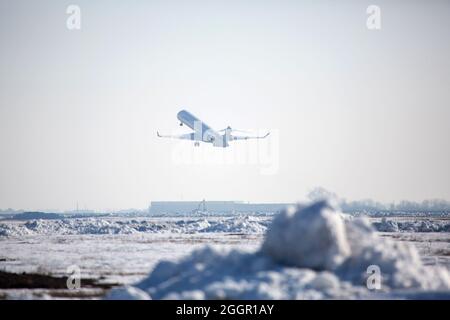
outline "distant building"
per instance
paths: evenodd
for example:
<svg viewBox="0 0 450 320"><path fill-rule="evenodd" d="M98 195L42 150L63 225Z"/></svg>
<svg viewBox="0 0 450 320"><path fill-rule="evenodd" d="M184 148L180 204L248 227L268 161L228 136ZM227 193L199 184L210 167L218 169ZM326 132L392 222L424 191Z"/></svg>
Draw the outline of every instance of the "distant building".
<svg viewBox="0 0 450 320"><path fill-rule="evenodd" d="M285 203L269 203L265 204L261 203L249 203L233 201L152 201L149 210L149 215L186 215L198 213L230 214L251 213L268 214L278 212L290 204Z"/></svg>

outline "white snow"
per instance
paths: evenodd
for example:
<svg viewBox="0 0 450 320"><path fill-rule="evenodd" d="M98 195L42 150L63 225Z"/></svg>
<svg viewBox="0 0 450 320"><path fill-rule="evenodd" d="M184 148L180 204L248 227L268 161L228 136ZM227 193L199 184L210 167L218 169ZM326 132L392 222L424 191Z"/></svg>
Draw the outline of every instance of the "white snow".
<svg viewBox="0 0 450 320"><path fill-rule="evenodd" d="M269 218L265 217L239 216L238 217L216 218L199 218L163 220L159 219L101 219L95 218L73 219L49 220L31 220L26 222L0 223L0 236L9 237L35 235L93 235L116 234L160 233L166 233L164 232L189 234L196 233L225 233L248 234L260 234L264 233L269 223Z"/></svg>
<svg viewBox="0 0 450 320"><path fill-rule="evenodd" d="M450 290L450 275L447 270L439 266L431 267L424 266L421 260L418 252L415 246L379 236L375 231L367 219L355 219L354 221L346 224L346 232L351 248L351 256L341 265L337 271L341 278L356 283L365 283L368 276L367 271L367 267L371 265L376 265L381 269L383 285L387 286L392 289L442 290Z"/></svg>
<svg viewBox="0 0 450 320"><path fill-rule="evenodd" d="M248 249L257 249L260 244L262 235L247 235L220 233L185 234L164 232L164 233L109 234L97 235L34 235L23 237L14 237L0 238L0 270L19 273L23 272L51 274L57 276L66 276L68 267L72 265L78 265L82 272L82 277L97 279L102 282L122 285L135 283L148 275L154 266L162 260L181 258L193 250L201 247L206 244L214 244L214 246L227 247L237 246Z"/></svg>
<svg viewBox="0 0 450 320"><path fill-rule="evenodd" d="M272 223L266 235L265 241L262 247L262 251L275 260L283 264L305 268L309 268L319 270L333 270L343 262L350 254L350 247L345 234L345 228L344 221L326 201L320 201L306 208L289 208L277 216Z"/></svg>
<svg viewBox="0 0 450 320"><path fill-rule="evenodd" d="M5 220L0 222L0 269L13 272L42 272L65 276L67 267L74 264L80 266L84 277L99 279L103 282L135 286L116 288L108 294L107 299L187 298L192 299L232 299L237 298L254 299L391 298L437 297L450 299L449 274L438 265L450 267L448 221L445 217L409 217L369 218L377 230L388 232L379 235L369 221L344 214L327 202L320 202L308 207L297 206L276 216L271 224L272 217L249 216L227 217L108 217L18 221ZM382 288L378 291L367 290L366 284L369 265L378 265L382 274ZM28 289L5 292L7 298L26 295ZM43 292L38 292L39 297L46 298Z"/></svg>
<svg viewBox="0 0 450 320"><path fill-rule="evenodd" d="M163 233L193 234L198 233L221 233L244 234L264 234L271 221L272 217L250 216L235 216L234 217L172 218L87 218L17 221L6 221L0 222L0 237L17 237L41 235L88 235L139 234L148 233L152 234ZM450 220L428 219L404 220L383 218L382 220L377 219L372 222L376 230L382 232L450 232ZM351 215L340 213L339 216L345 221L355 219ZM283 214L288 221L289 214L286 210ZM337 229L336 233L331 233L331 237L340 235ZM277 215L278 223L282 223L280 215ZM330 226L338 228L339 222ZM343 246L342 241L338 241L337 246ZM313 233L309 227L304 231Z"/></svg>
<svg viewBox="0 0 450 320"><path fill-rule="evenodd" d="M361 295L363 291L353 287L349 284L340 281L332 272L316 272L312 270L306 269L284 267L276 263L261 252L245 252L241 250L221 250L207 246L202 249L194 251L191 256L184 259L177 263L166 261L159 263L148 278L137 284L137 287L148 292L155 299L315 299Z"/></svg>
<svg viewBox="0 0 450 320"><path fill-rule="evenodd" d="M450 276L448 270L438 267L427 267L423 265L415 247L390 240L379 236L366 219L355 219L343 220L339 212L329 202L321 201L306 207L297 207L295 212L287 211L280 214L270 227L261 249L256 251L230 250L217 249L209 246L194 251L189 255L177 262L161 261L147 278L135 285L155 299L301 299L385 297L387 293L399 298L402 292L410 293L443 292L444 296L450 297ZM382 287L380 291L370 291L366 285L368 266L377 265L381 272Z"/></svg>
<svg viewBox="0 0 450 320"><path fill-rule="evenodd" d="M414 221L400 221L392 219L382 218L381 222L373 222L374 227L381 232L419 232L450 232L450 220L439 220L422 219Z"/></svg>
<svg viewBox="0 0 450 320"><path fill-rule="evenodd" d="M107 300L150 300L151 298L147 293L135 287L129 286L122 286L124 287L120 287L114 288L108 292L104 299Z"/></svg>

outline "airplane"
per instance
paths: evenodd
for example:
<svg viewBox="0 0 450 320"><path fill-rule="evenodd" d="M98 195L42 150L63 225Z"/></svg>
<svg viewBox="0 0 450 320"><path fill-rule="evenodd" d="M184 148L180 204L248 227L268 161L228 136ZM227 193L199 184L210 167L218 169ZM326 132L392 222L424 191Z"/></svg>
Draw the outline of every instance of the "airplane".
<svg viewBox="0 0 450 320"><path fill-rule="evenodd" d="M186 110L181 110L177 115L177 117L180 122L180 126L185 125L194 131L190 133L178 135L161 135L157 130L157 136L161 138L168 138L188 140L194 141L194 146L199 146L201 142L210 143L215 147L229 147L229 142L235 140L262 139L266 138L271 133L269 132L263 136L240 136L232 134L232 132L239 132L248 133L244 131L232 129L230 126L224 129L216 131Z"/></svg>

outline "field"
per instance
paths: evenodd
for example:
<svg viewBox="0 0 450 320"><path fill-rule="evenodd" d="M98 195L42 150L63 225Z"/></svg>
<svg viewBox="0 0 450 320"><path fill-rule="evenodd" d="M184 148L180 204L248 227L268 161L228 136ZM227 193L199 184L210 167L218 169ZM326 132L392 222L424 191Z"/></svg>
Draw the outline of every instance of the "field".
<svg viewBox="0 0 450 320"><path fill-rule="evenodd" d="M138 217L129 218L121 217L51 220L13 221L0 221L0 289L0 299L27 299L78 298L84 299L101 298L113 287L134 284L145 278L160 261L165 260L177 261L194 250L210 245L221 250L239 249L244 252L255 252L261 247L267 227L271 224L271 217L242 216L238 217L162 217L158 218ZM383 238L389 238L397 242L408 243L417 248L424 265L431 267L441 266L450 271L450 232L421 232L399 230L395 232L376 232ZM27 287L17 282L11 274L24 273L31 276L44 275L50 278L59 278L64 285L70 266L76 266L81 271L81 288L77 290L70 290L61 285L50 285L46 288L32 286L33 279L29 280ZM397 221L416 223L423 221L432 225L446 226L450 221L443 217L387 217L388 221ZM371 217L370 221L380 229L387 221ZM346 296L344 292L342 298L354 297L352 293Z"/></svg>

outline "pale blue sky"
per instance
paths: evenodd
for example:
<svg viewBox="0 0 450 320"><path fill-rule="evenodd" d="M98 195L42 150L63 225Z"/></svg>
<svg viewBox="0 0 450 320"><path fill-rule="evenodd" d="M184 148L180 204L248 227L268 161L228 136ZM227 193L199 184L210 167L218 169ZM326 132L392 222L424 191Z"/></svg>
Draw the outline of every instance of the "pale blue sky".
<svg viewBox="0 0 450 320"><path fill-rule="evenodd" d="M76 203L94 209L144 208L153 200L192 200L297 201L315 186L322 186L350 199L371 198L382 201L417 200L428 198L450 198L450 61L450 3L445 1L286 1L47 1L0 0L0 208L48 209L72 209ZM271 128L279 131L279 171L265 176L256 165L178 165L173 162L173 147L179 142L156 139L156 130L169 133L178 126L175 113L185 107L218 130L229 125L238 128ZM372 32L366 28L366 7L375 3L381 7L382 30ZM79 4L82 14L81 31L69 31L66 26L68 4ZM243 143L218 152L244 150L250 142Z"/></svg>

